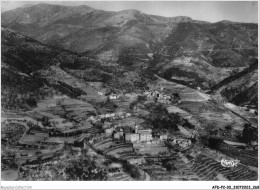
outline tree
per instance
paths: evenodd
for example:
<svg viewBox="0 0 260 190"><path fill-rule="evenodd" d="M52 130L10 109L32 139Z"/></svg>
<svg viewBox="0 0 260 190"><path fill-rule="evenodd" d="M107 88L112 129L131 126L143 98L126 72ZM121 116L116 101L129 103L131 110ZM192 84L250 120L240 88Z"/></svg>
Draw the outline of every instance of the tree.
<svg viewBox="0 0 260 190"><path fill-rule="evenodd" d="M27 104L31 107L36 107L37 106L37 102L36 99L31 97L32 98L29 98L26 100Z"/></svg>
<svg viewBox="0 0 260 190"><path fill-rule="evenodd" d="M247 123L245 125L244 123L244 128L242 134L242 141L248 144L249 144L253 141L257 140L257 129L253 128L251 124Z"/></svg>
<svg viewBox="0 0 260 190"><path fill-rule="evenodd" d="M208 139L208 143L209 147L213 149L217 149L217 151L220 147L223 141L224 140L218 139L220 138L211 137Z"/></svg>
<svg viewBox="0 0 260 190"><path fill-rule="evenodd" d="M228 131L231 131L232 127L232 126L229 125L224 128Z"/></svg>
<svg viewBox="0 0 260 190"><path fill-rule="evenodd" d="M155 129L161 129L178 130L178 128L177 124L181 123L181 119L179 115L177 114L172 114L174 113L169 114L168 111L164 105L160 104L149 104L151 105L147 105L147 108L150 112L149 120Z"/></svg>

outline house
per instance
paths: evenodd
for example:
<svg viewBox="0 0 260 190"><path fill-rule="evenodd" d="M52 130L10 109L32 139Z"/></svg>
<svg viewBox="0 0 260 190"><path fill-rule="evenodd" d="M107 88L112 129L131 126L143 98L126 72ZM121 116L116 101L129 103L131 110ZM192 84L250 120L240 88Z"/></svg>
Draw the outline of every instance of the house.
<svg viewBox="0 0 260 190"><path fill-rule="evenodd" d="M117 99L119 97L115 94L111 94L110 96L109 94L109 99Z"/></svg>
<svg viewBox="0 0 260 190"><path fill-rule="evenodd" d="M97 119L93 116L88 117L86 120L89 121L95 121Z"/></svg>
<svg viewBox="0 0 260 190"><path fill-rule="evenodd" d="M138 129L138 126L135 127L137 127L136 131L138 132L136 133L152 133L152 129Z"/></svg>
<svg viewBox="0 0 260 190"><path fill-rule="evenodd" d="M104 129L109 128L113 125L112 124L111 122L104 122L103 126L101 127Z"/></svg>
<svg viewBox="0 0 260 190"><path fill-rule="evenodd" d="M128 141L134 142L139 141L140 138L138 133L126 133L125 136L125 140Z"/></svg>
<svg viewBox="0 0 260 190"><path fill-rule="evenodd" d="M105 116L103 117L108 118L110 117L110 114L104 114Z"/></svg>
<svg viewBox="0 0 260 190"><path fill-rule="evenodd" d="M106 118L106 114L101 114L103 115L99 115L98 118L102 119Z"/></svg>
<svg viewBox="0 0 260 190"><path fill-rule="evenodd" d="M127 114L124 116L129 117L131 116L131 113L125 113Z"/></svg>
<svg viewBox="0 0 260 190"><path fill-rule="evenodd" d="M161 141L166 140L167 140L168 136L166 133L162 133L161 135L160 133L160 139Z"/></svg>
<svg viewBox="0 0 260 190"><path fill-rule="evenodd" d="M106 114L106 117L109 118L115 117L116 114L114 113L109 113L111 114Z"/></svg>
<svg viewBox="0 0 260 190"><path fill-rule="evenodd" d="M115 132L113 135L114 140L115 139L119 139L123 138L124 134L124 132L122 131L117 131L119 132Z"/></svg>
<svg viewBox="0 0 260 190"><path fill-rule="evenodd" d="M114 128L112 127L110 128L105 129L105 133L108 134L112 134L114 130Z"/></svg>

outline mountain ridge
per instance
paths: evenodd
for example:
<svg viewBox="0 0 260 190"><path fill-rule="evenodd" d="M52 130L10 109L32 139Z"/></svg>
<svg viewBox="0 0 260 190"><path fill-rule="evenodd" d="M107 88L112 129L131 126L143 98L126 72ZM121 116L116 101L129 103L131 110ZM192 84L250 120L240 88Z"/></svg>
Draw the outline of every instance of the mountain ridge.
<svg viewBox="0 0 260 190"><path fill-rule="evenodd" d="M22 34L34 38L43 43L69 50L88 57L98 60L103 64L113 64L135 70L149 70L168 80L176 81L193 88L200 88L208 90L226 78L250 66L257 59L258 49L258 42L257 24L243 23L239 23L227 21L222 21L214 23L193 20L188 17L165 17L153 15L149 15L136 10L127 10L116 12L112 12L93 9L84 12L84 6L75 6L74 8L67 6L45 4L42 9L40 5L30 7L31 12L26 9L13 10L11 13L2 12L2 26L13 29ZM43 12L38 10L44 9L45 6L50 7L48 11Z"/></svg>

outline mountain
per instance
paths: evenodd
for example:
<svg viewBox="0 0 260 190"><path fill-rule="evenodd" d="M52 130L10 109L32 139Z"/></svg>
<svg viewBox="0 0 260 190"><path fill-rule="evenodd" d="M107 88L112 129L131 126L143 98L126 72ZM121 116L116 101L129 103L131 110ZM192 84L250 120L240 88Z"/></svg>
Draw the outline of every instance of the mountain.
<svg viewBox="0 0 260 190"><path fill-rule="evenodd" d="M24 36L10 29L1 27L2 36L1 51L2 55L1 59L2 75L1 73L2 87L2 107L8 109L28 109L36 104L39 100L57 95L64 94L74 98L84 95L94 96L98 96L98 90L89 84L94 82L102 84L102 88L105 88L116 91L117 90L130 91L134 89L142 88L142 85L146 86L146 80L148 80L148 75L140 72L135 72L129 71L122 67L110 65L103 65L98 61L91 58L58 48L53 48L29 37Z"/></svg>
<svg viewBox="0 0 260 190"><path fill-rule="evenodd" d="M228 101L233 103L237 105L243 106L247 105L249 107L254 108L258 108L258 63L257 61L251 65L250 66L250 67L236 74L225 79L218 84L214 86L213 86L211 90L213 94L219 94L223 97L225 97Z"/></svg>
<svg viewBox="0 0 260 190"><path fill-rule="evenodd" d="M204 90L208 90L212 87L230 76L247 68L256 60L258 52L258 28L257 24L245 23L238 23L227 21L222 21L215 23L211 23L193 20L188 17L164 17L146 14L136 10L127 10L116 12L112 12L94 9L87 6L67 6L43 4L35 5L24 7L2 13L2 26L18 31L22 34L36 39L43 43L62 48L99 60L104 65L112 64L132 70L136 71L145 70L156 74L166 79L186 85L195 88L199 87Z"/></svg>
<svg viewBox="0 0 260 190"><path fill-rule="evenodd" d="M45 43L55 44L80 53L84 53L90 51L104 51L110 45L110 49L120 46L129 46L141 44L144 45L143 49L148 49L143 42L152 43L149 41L156 41L160 39L160 36L164 36L169 29L168 24L173 23L190 20L190 18L186 17L167 18L145 14L135 10L128 10L117 12L110 12L94 9L87 6L66 6L43 4L39 4L28 7L15 9L2 14L2 25L15 30L23 34L31 37Z"/></svg>

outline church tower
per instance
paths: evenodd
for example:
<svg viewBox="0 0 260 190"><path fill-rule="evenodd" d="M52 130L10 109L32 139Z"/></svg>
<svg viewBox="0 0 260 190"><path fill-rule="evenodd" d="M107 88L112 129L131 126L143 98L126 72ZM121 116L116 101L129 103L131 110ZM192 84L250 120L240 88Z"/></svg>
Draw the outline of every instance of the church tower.
<svg viewBox="0 0 260 190"><path fill-rule="evenodd" d="M135 133L138 133L138 125L135 125Z"/></svg>

